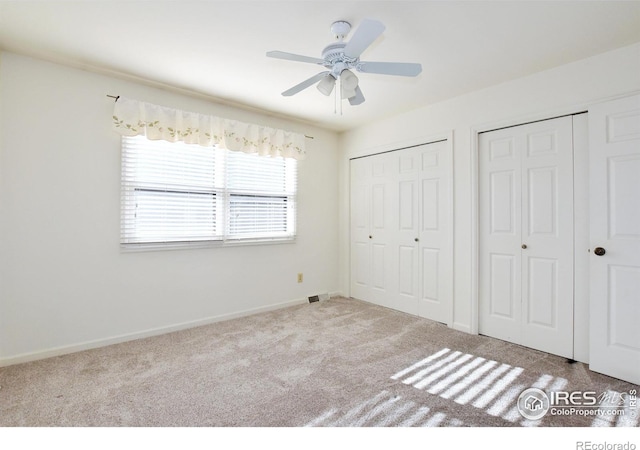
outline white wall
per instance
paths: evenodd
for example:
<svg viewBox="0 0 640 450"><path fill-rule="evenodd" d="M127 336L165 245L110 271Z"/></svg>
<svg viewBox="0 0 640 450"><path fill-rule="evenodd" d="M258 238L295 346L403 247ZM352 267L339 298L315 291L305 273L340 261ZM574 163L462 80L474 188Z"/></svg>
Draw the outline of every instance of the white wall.
<svg viewBox="0 0 640 450"><path fill-rule="evenodd" d="M472 292L472 233L475 226L472 213L473 165L472 153L475 149L475 132L508 125L586 110L589 105L607 98L640 90L640 43L499 85L373 123L340 135L340 288L346 295L349 291L349 158L400 147L406 144L424 142L435 136L441 137L453 131L455 224L454 235L454 312L453 327L465 331L473 331L477 323L473 315ZM582 328L582 337L576 345L581 345L586 335ZM428 73L428 63L424 72Z"/></svg>
<svg viewBox="0 0 640 450"><path fill-rule="evenodd" d="M8 364L90 347L294 302L314 293L349 292L349 158L453 133L455 222L454 301L454 328L473 331L472 316L472 161L474 131L584 110L595 101L640 90L640 43L370 124L337 137L332 132L254 112L208 102L202 99L8 53L0 54L0 365ZM113 103L105 94L122 95L154 103L302 132L316 137L307 141L308 159L299 165L299 190L298 239L295 244L123 253L119 247L119 189L120 166L119 137L109 129ZM297 272L304 272L304 283L296 284Z"/></svg>
<svg viewBox="0 0 640 450"><path fill-rule="evenodd" d="M0 74L0 366L151 334L299 301L313 294L336 292L338 285L338 186L335 180L338 161L336 133L254 112L208 102L200 98L12 54L1 53ZM120 137L110 130L113 102L106 94L120 95L180 109L200 112L299 132L316 137L307 141L308 159L299 163L298 240L289 244L142 252L121 252L119 245L120 195ZM304 283L297 284L296 273L304 272Z"/></svg>

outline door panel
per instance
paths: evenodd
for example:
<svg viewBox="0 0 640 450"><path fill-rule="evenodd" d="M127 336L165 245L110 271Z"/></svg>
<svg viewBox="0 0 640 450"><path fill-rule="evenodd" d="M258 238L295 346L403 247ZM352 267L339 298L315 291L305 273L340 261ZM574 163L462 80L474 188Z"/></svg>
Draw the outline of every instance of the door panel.
<svg viewBox="0 0 640 450"><path fill-rule="evenodd" d="M632 350L639 348L637 328L640 315L640 309L639 302L630 302L626 300L632 295L636 295L640 290L640 267L616 266L610 264L608 280L610 291L608 309L609 323L614 326L609 326L609 342L611 345Z"/></svg>
<svg viewBox="0 0 640 450"><path fill-rule="evenodd" d="M416 278L418 271L416 265L416 248L413 246L401 246L399 248L399 263L398 267L399 289L399 294L413 298L417 298L416 287Z"/></svg>
<svg viewBox="0 0 640 450"><path fill-rule="evenodd" d="M354 186L352 193L352 226L356 229L360 231L368 232L369 221L368 220L367 186L361 184Z"/></svg>
<svg viewBox="0 0 640 450"><path fill-rule="evenodd" d="M365 298L370 296L371 282L371 249L369 237L370 229L370 192L371 162L365 159L351 160L350 169L352 183L351 188L350 206L351 242L350 248L351 260L351 274L350 287L351 295L356 298Z"/></svg>
<svg viewBox="0 0 640 450"><path fill-rule="evenodd" d="M417 202L416 195L417 195L415 187L416 182L412 180L408 181L401 181L399 185L399 230L413 232L416 228L416 210Z"/></svg>
<svg viewBox="0 0 640 450"><path fill-rule="evenodd" d="M521 251L522 261L522 283L523 339L524 345L568 358L573 358L573 311L574 291L573 286L574 266L573 165L573 122L570 116L526 125L526 150L522 159L523 180L522 211L523 234L522 242L527 247Z"/></svg>
<svg viewBox="0 0 640 450"><path fill-rule="evenodd" d="M557 237L557 201L558 197L557 186L557 167L543 167L529 170L528 178L529 180L529 203L530 211L528 219L528 234L531 236L535 235Z"/></svg>
<svg viewBox="0 0 640 450"><path fill-rule="evenodd" d="M640 385L640 297L640 158L640 96L637 95L593 106L589 111L590 159L590 228L591 240L590 283L591 290L590 315L590 369ZM606 251L599 255L593 250L599 246Z"/></svg>
<svg viewBox="0 0 640 450"><path fill-rule="evenodd" d="M513 236L517 235L515 228L515 218L516 208L515 201L516 197L515 178L515 174L512 169L507 171L498 171L490 174L490 185L489 202L490 218L491 222L490 226L491 234L508 234Z"/></svg>
<svg viewBox="0 0 640 450"><path fill-rule="evenodd" d="M396 175L391 181L397 188L397 205L399 222L397 228L390 239L398 256L398 264L392 269L399 281L397 289L389 298L389 307L412 314L417 314L417 309L420 285L419 278L419 261L417 244L414 240L417 235L419 223L419 186L417 178L420 166L420 161L417 154L410 149L388 153L386 157L395 158L398 162Z"/></svg>
<svg viewBox="0 0 640 450"><path fill-rule="evenodd" d="M385 255L386 245L374 243L372 247L372 251L373 279L373 287L379 290L385 290Z"/></svg>
<svg viewBox="0 0 640 450"><path fill-rule="evenodd" d="M447 142L439 142L418 147L414 150L422 161L421 170L418 176L421 188L419 209L421 213L420 227L418 237L421 259L422 294L419 305L419 315L442 323L452 323L453 291L453 256L452 233L451 170L451 157L448 153Z"/></svg>
<svg viewBox="0 0 640 450"><path fill-rule="evenodd" d="M394 275L398 264L398 257L395 240L395 231L398 227L398 185L397 181L398 159L388 154L384 154L372 159L373 166L371 196L372 208L371 228L372 262L373 266L371 298L373 302L383 306L391 306L393 296L398 290L398 278Z"/></svg>
<svg viewBox="0 0 640 450"><path fill-rule="evenodd" d="M573 356L573 162L572 117L565 117L480 134L479 151L480 184L479 189L479 332L484 334L555 354L568 357Z"/></svg>
<svg viewBox="0 0 640 450"><path fill-rule="evenodd" d="M558 288L557 290L558 276L557 272L558 264L557 259L543 258L529 258L529 290L528 297L530 300L527 321L530 324L542 326L554 329L557 325L557 316Z"/></svg>
<svg viewBox="0 0 640 450"><path fill-rule="evenodd" d="M442 147L441 143L434 143L425 145L420 152L422 164L422 170L425 171L439 167L439 161L440 159L439 154L441 153Z"/></svg>
<svg viewBox="0 0 640 450"><path fill-rule="evenodd" d="M516 295L515 283L516 279L515 275L517 266L514 255L507 255L493 253L489 255L490 265L489 313L491 316L514 321L518 315L514 314L520 301L519 291Z"/></svg>
<svg viewBox="0 0 640 450"><path fill-rule="evenodd" d="M422 211L422 231L439 231L439 222L438 218L440 209L439 200L440 202L439 191L439 179L424 179L422 182L422 203L421 207Z"/></svg>
<svg viewBox="0 0 640 450"><path fill-rule="evenodd" d="M451 159L445 141L351 160L351 295L357 298L450 324L453 298L451 207L450 196Z"/></svg>
<svg viewBox="0 0 640 450"><path fill-rule="evenodd" d="M417 182L414 178L418 168L418 163L414 154L410 152L399 152L398 196L399 220L397 233L393 240L398 252L397 277L399 281L397 297L390 300L390 307L415 314L417 308L418 290L419 285L418 280L419 273L417 249L412 237L416 235L416 231L418 224L418 201Z"/></svg>
<svg viewBox="0 0 640 450"><path fill-rule="evenodd" d="M556 129L544 129L546 130L528 133L527 140L527 157L536 157L554 155L558 154L558 149L557 140L558 138ZM559 119L561 120L567 120L566 119ZM549 120L544 122L550 122ZM543 124L547 126L547 123Z"/></svg>
<svg viewBox="0 0 640 450"><path fill-rule="evenodd" d="M359 243L355 242L353 246L354 251L353 256L355 263L354 284L365 287L369 285L369 272L368 270L370 258L370 252L367 243Z"/></svg>
<svg viewBox="0 0 640 450"><path fill-rule="evenodd" d="M640 154L611 157L608 161L609 165L608 176L609 184L608 188L609 224L609 239L628 239L637 240L640 236L640 202L633 189L635 182L640 173Z"/></svg>
<svg viewBox="0 0 640 450"><path fill-rule="evenodd" d="M492 139L488 142L489 150L489 160L492 161L508 159L515 159L514 148L514 140L510 137L504 138Z"/></svg>
<svg viewBox="0 0 640 450"><path fill-rule="evenodd" d="M480 134L479 159L480 175L479 206L480 234L481 238L479 252L479 333L521 344L521 264L520 260L521 230L521 158L520 141L516 142L516 138L511 131L503 130L496 132Z"/></svg>
<svg viewBox="0 0 640 450"><path fill-rule="evenodd" d="M388 210L385 215L385 184L377 184L372 186L372 227L374 231L385 230L385 218L388 214Z"/></svg>
<svg viewBox="0 0 640 450"><path fill-rule="evenodd" d="M439 300L438 279L439 269L439 249L422 248L422 270L423 280L422 299L430 302L437 303Z"/></svg>

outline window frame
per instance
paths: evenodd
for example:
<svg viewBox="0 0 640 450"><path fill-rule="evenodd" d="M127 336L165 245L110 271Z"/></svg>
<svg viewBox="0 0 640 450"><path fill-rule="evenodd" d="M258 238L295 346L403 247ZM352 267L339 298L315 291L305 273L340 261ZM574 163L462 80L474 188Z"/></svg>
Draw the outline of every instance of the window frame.
<svg viewBox="0 0 640 450"><path fill-rule="evenodd" d="M214 152L215 168L213 178L221 176L222 180L214 181L215 187L209 190L203 190L196 187L151 188L131 181L130 171L133 164L126 161L128 154L127 142L135 143L136 138L151 146L155 141L142 136L121 136L121 178L120 182L121 196L120 219L120 248L124 251L137 251L181 249L295 243L297 236L297 178L298 168L296 159L277 157L282 160L283 175L282 184L286 188L282 191L264 191L248 189L235 189L230 187L230 169L229 154L235 152L217 147L201 147ZM212 238L191 239L187 236L182 240L172 239L169 230L163 240L136 242L129 229L125 230L132 219L130 215L136 208L126 204L136 192L162 192L173 194L213 196L213 202L217 205L212 211L212 229L222 231L218 234L214 233ZM283 199L285 205L283 211L285 231L269 235L265 232L247 233L246 237L239 234L230 234L231 224L231 198L236 197L252 197L267 199L274 198ZM275 159L269 156L241 153L249 157ZM198 145L181 142L172 142L162 141L164 145L168 144L185 145Z"/></svg>

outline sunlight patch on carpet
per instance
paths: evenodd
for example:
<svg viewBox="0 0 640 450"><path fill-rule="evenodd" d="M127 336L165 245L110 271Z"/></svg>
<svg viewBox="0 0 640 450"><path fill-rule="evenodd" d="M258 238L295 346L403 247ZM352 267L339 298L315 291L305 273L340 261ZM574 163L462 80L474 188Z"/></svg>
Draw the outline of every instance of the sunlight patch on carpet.
<svg viewBox="0 0 640 450"><path fill-rule="evenodd" d="M326 426L331 427L386 427L390 426L405 427L425 427L446 426L450 427L463 426L464 422L457 418L448 416L445 412L436 410L427 406L418 404L411 400L406 399L385 390L374 396L359 403L349 410L341 414L334 410L328 411L306 424L306 427Z"/></svg>
<svg viewBox="0 0 640 450"><path fill-rule="evenodd" d="M518 423L524 426L538 426L540 422L527 420L518 413L516 402L521 392L530 387L536 387L540 389L562 390L568 383L566 379L544 374L533 380L529 377L524 377L524 369L462 352L445 348L390 376L394 379L404 384L454 402L460 405L470 405L494 417L499 417L512 423ZM437 425L437 418L432 418L431 424Z"/></svg>

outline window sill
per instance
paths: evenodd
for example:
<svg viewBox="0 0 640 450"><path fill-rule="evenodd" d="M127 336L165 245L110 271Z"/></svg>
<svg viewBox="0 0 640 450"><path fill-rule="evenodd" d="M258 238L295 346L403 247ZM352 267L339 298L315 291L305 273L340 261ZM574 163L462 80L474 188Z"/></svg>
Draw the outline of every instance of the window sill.
<svg viewBox="0 0 640 450"><path fill-rule="evenodd" d="M134 243L120 244L121 253L129 253L153 251L179 250L192 249L204 249L249 246L266 245L291 244L296 242L296 237L289 238L267 238L245 239L237 239L210 241L166 242L168 243Z"/></svg>

